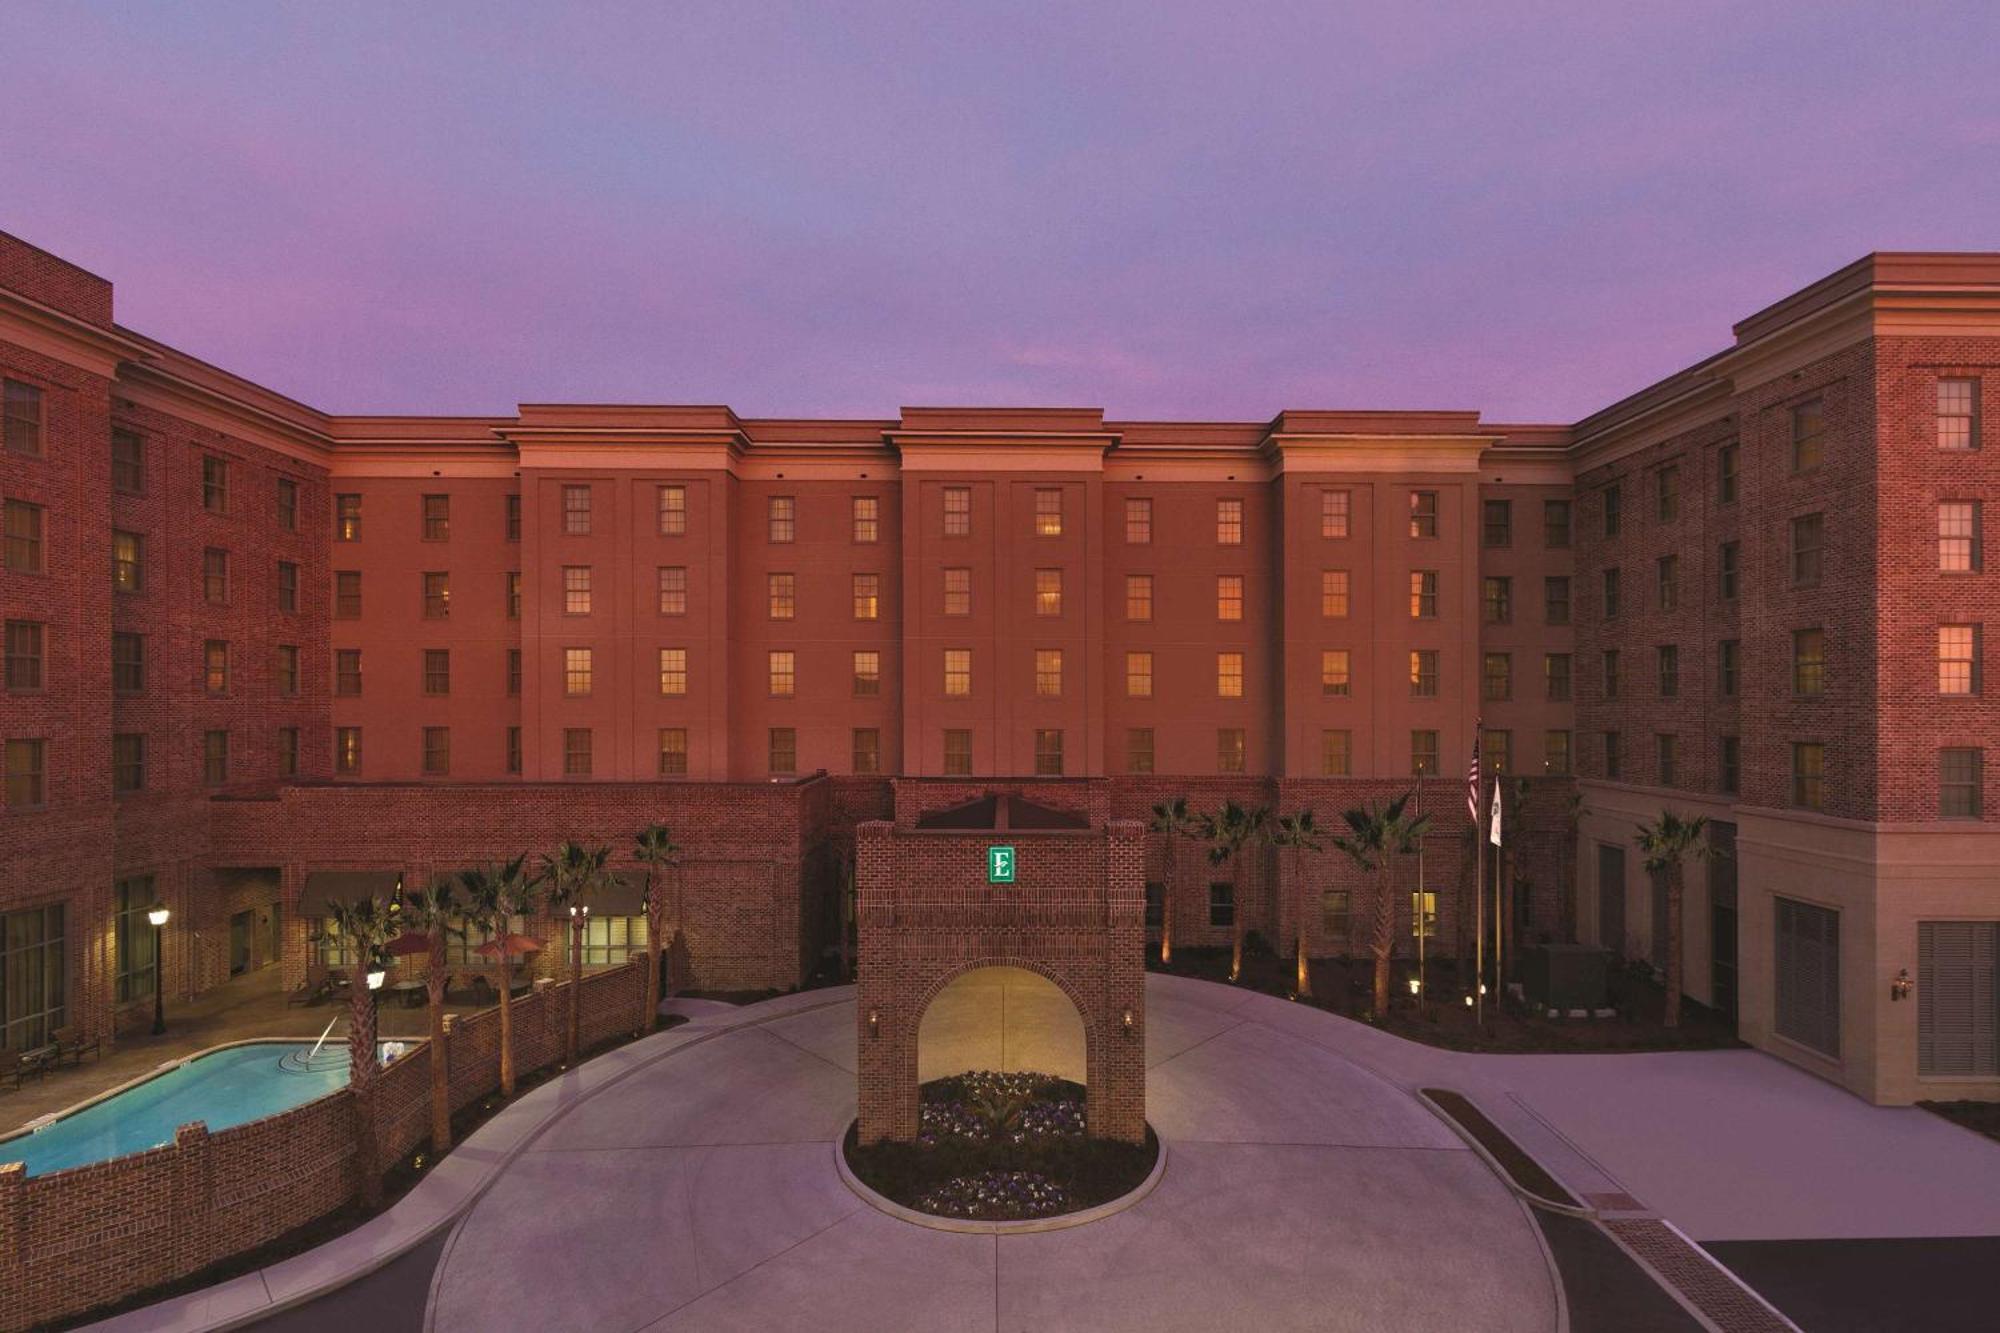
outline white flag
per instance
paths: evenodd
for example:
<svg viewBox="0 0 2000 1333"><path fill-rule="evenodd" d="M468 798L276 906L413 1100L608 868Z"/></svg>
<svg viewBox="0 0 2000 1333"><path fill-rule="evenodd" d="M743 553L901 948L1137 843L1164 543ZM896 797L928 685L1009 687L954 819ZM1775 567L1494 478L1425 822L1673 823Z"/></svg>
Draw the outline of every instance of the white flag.
<svg viewBox="0 0 2000 1333"><path fill-rule="evenodd" d="M1491 821L1489 839L1493 845L1500 846L1502 841L1502 806L1501 783L1495 781L1491 810Z"/></svg>

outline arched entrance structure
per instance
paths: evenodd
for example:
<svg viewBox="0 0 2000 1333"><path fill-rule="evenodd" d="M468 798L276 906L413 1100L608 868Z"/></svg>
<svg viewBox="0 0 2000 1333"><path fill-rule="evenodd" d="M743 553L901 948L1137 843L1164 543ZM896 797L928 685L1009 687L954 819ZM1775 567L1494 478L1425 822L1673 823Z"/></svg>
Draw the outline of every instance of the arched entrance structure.
<svg viewBox="0 0 2000 1333"><path fill-rule="evenodd" d="M946 1042L953 1022L970 1033L980 1004L1024 1004L1020 1040L1041 1055L1060 1055L1061 1014L1048 988L1065 998L1081 1022L1086 1124L1091 1135L1139 1143L1144 1137L1143 827L1129 820L1100 823L1013 790L985 792L958 783L897 782L895 822L862 823L857 830L859 1138L864 1142L916 1138L923 1024L937 1001L945 1006L931 1035ZM1060 784L1040 784L1033 796L1061 795ZM1002 1010L1000 1055L1008 1030ZM967 1035L968 1051L982 1038Z"/></svg>
<svg viewBox="0 0 2000 1333"><path fill-rule="evenodd" d="M1060 987L1034 971L1016 966L985 966L962 973L940 990L920 1017L918 1032L918 1083L972 1070L1033 1071L1084 1084L1087 1079L1087 1040L1081 1014Z"/></svg>

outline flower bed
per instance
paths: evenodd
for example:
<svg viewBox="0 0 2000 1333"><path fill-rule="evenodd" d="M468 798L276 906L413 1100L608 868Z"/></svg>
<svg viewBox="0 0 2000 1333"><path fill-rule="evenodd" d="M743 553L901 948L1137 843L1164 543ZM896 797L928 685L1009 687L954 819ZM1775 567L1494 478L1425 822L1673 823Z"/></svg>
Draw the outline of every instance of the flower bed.
<svg viewBox="0 0 2000 1333"><path fill-rule="evenodd" d="M1073 1082L1033 1072L975 1071L925 1083L920 1090L919 1133L916 1142L859 1146L852 1128L844 1145L848 1164L860 1181L898 1204L938 1216L981 1221L1024 1220L1051 1217L1095 1207L1136 1189L1152 1169L1159 1145L1149 1129L1144 1146L1089 1138L1084 1118L1085 1090Z"/></svg>

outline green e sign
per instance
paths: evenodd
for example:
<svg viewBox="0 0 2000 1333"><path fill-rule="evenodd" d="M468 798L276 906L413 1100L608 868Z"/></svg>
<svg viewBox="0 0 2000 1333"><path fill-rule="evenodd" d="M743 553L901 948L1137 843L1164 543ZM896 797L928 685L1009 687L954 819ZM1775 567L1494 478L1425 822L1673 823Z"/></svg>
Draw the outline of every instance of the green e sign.
<svg viewBox="0 0 2000 1333"><path fill-rule="evenodd" d="M1011 884L1015 882L1016 868L1016 855L1014 847L1009 845L996 845L988 847L988 883L993 884Z"/></svg>

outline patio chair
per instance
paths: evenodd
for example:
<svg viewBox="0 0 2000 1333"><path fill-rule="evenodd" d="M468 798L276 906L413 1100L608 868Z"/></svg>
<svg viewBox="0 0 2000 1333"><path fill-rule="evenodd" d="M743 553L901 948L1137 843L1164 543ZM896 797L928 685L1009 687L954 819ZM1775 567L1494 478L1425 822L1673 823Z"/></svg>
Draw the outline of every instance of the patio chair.
<svg viewBox="0 0 2000 1333"><path fill-rule="evenodd" d="M331 981L323 976L316 979L309 978L286 996L286 1007L307 1007L319 1004L328 998L331 990Z"/></svg>
<svg viewBox="0 0 2000 1333"><path fill-rule="evenodd" d="M54 1036L58 1061L65 1060L78 1067L86 1053L94 1059L99 1058L101 1047L100 1039L95 1036L86 1036L81 1029L72 1026L55 1030Z"/></svg>
<svg viewBox="0 0 2000 1333"><path fill-rule="evenodd" d="M51 1044L17 1053L10 1065L0 1070L0 1075L8 1079L13 1090L17 1090L31 1077L40 1078L56 1065L59 1047Z"/></svg>

